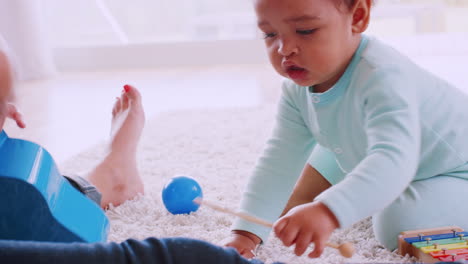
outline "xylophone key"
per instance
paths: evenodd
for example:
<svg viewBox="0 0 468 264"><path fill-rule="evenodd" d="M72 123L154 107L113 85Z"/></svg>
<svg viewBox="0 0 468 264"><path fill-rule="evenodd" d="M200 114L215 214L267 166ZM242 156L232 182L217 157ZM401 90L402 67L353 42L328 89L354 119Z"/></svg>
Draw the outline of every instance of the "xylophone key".
<svg viewBox="0 0 468 264"><path fill-rule="evenodd" d="M439 251L431 252L428 254L435 258L450 256L451 254L462 255L467 255L468 253L468 248L464 248L460 249L443 250Z"/></svg>
<svg viewBox="0 0 468 264"><path fill-rule="evenodd" d="M463 242L461 243L445 244L442 246L448 250L453 249L459 249L468 248L468 247L465 242ZM426 247L422 247L418 248L423 252L426 253L435 252L433 251L438 251L438 249L434 249L434 246L428 246Z"/></svg>
<svg viewBox="0 0 468 264"><path fill-rule="evenodd" d="M459 235L467 236L468 238L468 232L456 232L454 236L454 233L435 234L431 235L425 235L422 233L417 235L419 236L415 237L408 237L404 238L405 241L411 244L419 242L421 242L426 243L425 238L429 237L433 240L450 239L460 239Z"/></svg>
<svg viewBox="0 0 468 264"><path fill-rule="evenodd" d="M454 255L442 257L437 258L441 261L447 262L460 261L468 260L468 255L464 254L466 255Z"/></svg>

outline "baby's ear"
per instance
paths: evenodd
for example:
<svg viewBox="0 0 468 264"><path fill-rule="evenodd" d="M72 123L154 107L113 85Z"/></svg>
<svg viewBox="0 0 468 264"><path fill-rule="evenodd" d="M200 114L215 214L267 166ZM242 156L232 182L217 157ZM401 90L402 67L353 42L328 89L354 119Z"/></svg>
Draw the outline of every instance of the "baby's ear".
<svg viewBox="0 0 468 264"><path fill-rule="evenodd" d="M353 33L363 33L367 28L369 24L370 19L370 15L372 3L374 1L370 0L357 0L355 5L354 6L352 11L353 15L352 27Z"/></svg>

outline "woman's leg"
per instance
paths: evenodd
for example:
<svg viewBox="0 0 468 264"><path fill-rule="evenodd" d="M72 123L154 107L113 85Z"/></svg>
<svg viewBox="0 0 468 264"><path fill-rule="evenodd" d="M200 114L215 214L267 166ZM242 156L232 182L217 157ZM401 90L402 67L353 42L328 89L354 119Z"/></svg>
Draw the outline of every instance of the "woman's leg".
<svg viewBox="0 0 468 264"><path fill-rule="evenodd" d="M250 263L261 264L258 260L250 261L242 257L232 248L224 248L202 241L185 238L170 238L162 239L150 238L142 241L130 239L121 243L95 243L91 244L83 243L54 243L0 240L0 263L42 263L47 264L52 263L83 264L154 264L196 264L200 263L209 264L246 264Z"/></svg>
<svg viewBox="0 0 468 264"><path fill-rule="evenodd" d="M144 126L145 116L142 105L141 96L137 89L127 85L121 96L117 99L112 112L112 119L111 138L106 155L100 163L94 168L90 172L86 177L102 194L101 206L105 208L111 203L116 206L127 200L134 198L139 193L144 194L144 187L137 168L136 153L142 130Z"/></svg>
<svg viewBox="0 0 468 264"><path fill-rule="evenodd" d="M458 226L464 229L468 229L468 211L466 205L465 195L468 189L468 180L450 176L439 176L428 179L412 182L400 197L380 212L373 216L373 228L377 240L390 250L397 249L397 238L400 232L404 231L449 226Z"/></svg>

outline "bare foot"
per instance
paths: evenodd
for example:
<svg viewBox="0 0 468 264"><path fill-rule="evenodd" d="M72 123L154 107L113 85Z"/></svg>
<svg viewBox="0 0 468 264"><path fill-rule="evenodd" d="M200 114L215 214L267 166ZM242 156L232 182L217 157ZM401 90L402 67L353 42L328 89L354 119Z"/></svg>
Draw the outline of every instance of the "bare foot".
<svg viewBox="0 0 468 264"><path fill-rule="evenodd" d="M102 194L101 206L105 208L111 203L116 206L136 196L140 193L144 194L144 187L138 172L136 158L136 152L145 120L145 116L142 105L140 92L137 89L129 85L125 85L122 95L116 101L112 113L112 123L110 144L108 145L109 150L103 161L94 168L88 176L89 181L96 186Z"/></svg>

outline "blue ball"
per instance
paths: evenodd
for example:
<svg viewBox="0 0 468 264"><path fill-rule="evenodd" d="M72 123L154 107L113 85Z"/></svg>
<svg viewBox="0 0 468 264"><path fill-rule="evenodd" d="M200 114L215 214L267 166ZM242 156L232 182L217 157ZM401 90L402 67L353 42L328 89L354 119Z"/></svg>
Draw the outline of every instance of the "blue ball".
<svg viewBox="0 0 468 264"><path fill-rule="evenodd" d="M162 193L162 199L165 206L168 211L173 214L188 214L197 211L200 205L193 202L194 199L198 197L202 198L203 196L202 190L200 186L196 180L190 177L184 176L179 176L171 179L164 187Z"/></svg>

